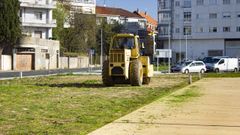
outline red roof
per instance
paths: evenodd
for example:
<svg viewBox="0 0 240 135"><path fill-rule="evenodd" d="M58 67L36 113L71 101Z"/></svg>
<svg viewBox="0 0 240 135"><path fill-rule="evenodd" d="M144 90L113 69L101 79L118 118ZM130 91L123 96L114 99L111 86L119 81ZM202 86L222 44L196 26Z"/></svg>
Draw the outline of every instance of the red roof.
<svg viewBox="0 0 240 135"><path fill-rule="evenodd" d="M131 18L131 17L134 18L144 18L140 16L140 15L132 13L132 12L126 10L121 8L105 7L97 6L96 9L96 14L109 15L115 15Z"/></svg>
<svg viewBox="0 0 240 135"><path fill-rule="evenodd" d="M137 12L137 14L141 16L147 20L147 22L153 24L151 25L157 26L158 24L158 22L149 15L147 13L143 12Z"/></svg>

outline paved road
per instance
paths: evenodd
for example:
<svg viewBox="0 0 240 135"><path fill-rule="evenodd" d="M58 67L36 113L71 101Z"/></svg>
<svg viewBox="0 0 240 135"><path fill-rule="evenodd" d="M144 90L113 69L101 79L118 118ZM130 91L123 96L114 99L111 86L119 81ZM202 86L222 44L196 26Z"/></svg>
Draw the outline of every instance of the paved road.
<svg viewBox="0 0 240 135"><path fill-rule="evenodd" d="M35 76L39 76L52 75L56 74L73 73L86 72L91 72L91 71L89 71L89 68L80 68L78 69L62 69L48 70L44 70L30 71L26 71L22 72L22 76L25 77ZM0 72L0 79L4 79L13 78L20 77L20 72L18 71L13 71L9 72ZM92 68L92 73L93 72L94 72L98 69L100 68Z"/></svg>
<svg viewBox="0 0 240 135"><path fill-rule="evenodd" d="M190 102L186 102L180 106L174 107L167 104L169 97L154 102L148 105L105 126L89 134L92 135L162 135L229 135L240 135L240 90L239 86L240 78L222 78L220 79L204 79L196 83L189 87L182 89L178 92L180 93L186 89L194 88L191 86L193 86L199 90L202 96L195 98Z"/></svg>

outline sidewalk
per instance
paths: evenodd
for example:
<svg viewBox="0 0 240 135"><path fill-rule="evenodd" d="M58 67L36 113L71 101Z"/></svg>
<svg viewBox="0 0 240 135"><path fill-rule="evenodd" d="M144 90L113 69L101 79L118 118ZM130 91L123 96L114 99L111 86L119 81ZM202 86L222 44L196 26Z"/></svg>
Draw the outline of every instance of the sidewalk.
<svg viewBox="0 0 240 135"><path fill-rule="evenodd" d="M45 70L41 70L25 71L14 71L0 72L0 80L9 79L25 77L32 77L45 76L61 74L73 73L74 74L101 74L99 72L100 67L94 67L90 68L86 68L70 69L59 69Z"/></svg>
<svg viewBox="0 0 240 135"><path fill-rule="evenodd" d="M222 78L218 79L204 79L192 85L181 90L177 91L178 94L183 92L187 89L197 88L201 95L200 97L196 97L192 98L189 102L185 102L180 105L176 106L171 105L168 103L169 97L156 101L150 104L107 125L89 134L92 135L239 135L240 133L240 101L239 103L240 91L239 86L240 78Z"/></svg>

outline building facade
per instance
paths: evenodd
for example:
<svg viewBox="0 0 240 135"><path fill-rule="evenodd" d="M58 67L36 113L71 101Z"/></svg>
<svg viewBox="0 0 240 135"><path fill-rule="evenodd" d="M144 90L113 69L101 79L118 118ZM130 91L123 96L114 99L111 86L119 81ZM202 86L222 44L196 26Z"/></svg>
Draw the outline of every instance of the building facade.
<svg viewBox="0 0 240 135"><path fill-rule="evenodd" d="M182 59L200 59L207 56L223 56L240 57L240 0L158 0L158 22L159 20L158 29L159 33L158 38L160 46L165 49L169 48L168 38L170 37L171 41L170 46L173 52L173 60L174 62L178 61Z"/></svg>
<svg viewBox="0 0 240 135"><path fill-rule="evenodd" d="M52 11L56 6L56 1L52 0L20 0L20 10L19 14L21 23L23 36L20 42L20 44L15 46L13 50L12 59L12 69L21 71L30 70L53 69L59 68L59 62L60 46L58 41L51 40L52 36L52 30L56 25L56 20L52 19Z"/></svg>
<svg viewBox="0 0 240 135"><path fill-rule="evenodd" d="M71 6L74 6L72 7L73 9L71 10L75 11L78 11L85 14L95 14L96 10L95 12L96 6L96 0L72 0L71 2Z"/></svg>
<svg viewBox="0 0 240 135"><path fill-rule="evenodd" d="M20 0L20 17L22 25L22 33L27 36L31 37L35 37L39 38L46 39L52 38L52 30L55 26L56 28L56 20L52 19L52 11L56 6L56 1L50 0Z"/></svg>
<svg viewBox="0 0 240 135"><path fill-rule="evenodd" d="M96 8L97 24L100 24L102 20L103 19L104 19L110 24L116 22L120 23L120 24L124 25L124 29L123 32L137 34L141 33L141 32L146 30L146 19L143 17L139 15L126 10L121 8L105 7L97 6Z"/></svg>

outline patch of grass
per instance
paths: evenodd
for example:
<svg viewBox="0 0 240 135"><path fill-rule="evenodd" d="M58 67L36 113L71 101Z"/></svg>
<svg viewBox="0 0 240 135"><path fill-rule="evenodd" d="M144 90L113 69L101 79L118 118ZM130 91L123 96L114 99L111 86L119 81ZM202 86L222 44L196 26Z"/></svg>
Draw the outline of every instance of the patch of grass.
<svg viewBox="0 0 240 135"><path fill-rule="evenodd" d="M240 77L240 72L236 73L230 72L227 72L223 73L208 73L204 74L204 77L211 78L223 78L221 77L228 78L226 77L233 78Z"/></svg>
<svg viewBox="0 0 240 135"><path fill-rule="evenodd" d="M185 102L187 102L196 97L200 97L202 95L199 90L198 87L194 86L191 86L185 90L181 93L171 95L167 101L172 105L179 105Z"/></svg>
<svg viewBox="0 0 240 135"><path fill-rule="evenodd" d="M168 65L160 65L159 64L158 69L156 65L154 65L154 71L158 71L156 70L161 71L169 70L168 69Z"/></svg>
<svg viewBox="0 0 240 135"><path fill-rule="evenodd" d="M164 96L168 95L174 91L187 85L187 76L183 75L176 75L172 76L168 75L162 75L152 78L152 82L150 86L132 87L129 85L117 85L114 87L103 87L101 80L101 76L89 76L73 75L59 76L55 76L34 78L30 78L0 81L0 133L5 134L81 134L79 135L86 134L135 110Z"/></svg>

